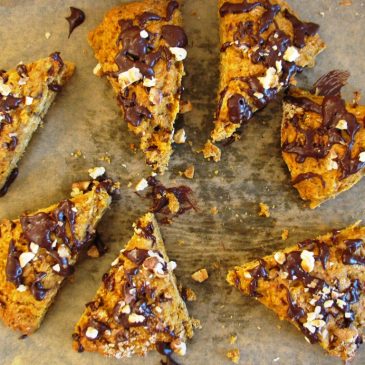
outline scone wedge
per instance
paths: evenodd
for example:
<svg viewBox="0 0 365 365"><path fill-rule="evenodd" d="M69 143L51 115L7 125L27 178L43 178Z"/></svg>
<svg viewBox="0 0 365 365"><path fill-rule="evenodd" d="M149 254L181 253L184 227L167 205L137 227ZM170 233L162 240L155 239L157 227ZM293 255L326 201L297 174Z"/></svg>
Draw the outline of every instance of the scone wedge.
<svg viewBox="0 0 365 365"><path fill-rule="evenodd" d="M94 71L98 74L107 76L117 96L119 106L131 132L140 137L140 149L145 153L146 161L153 169L162 173L166 170L171 155L174 130L174 122L180 107L181 81L185 70L182 61L186 58L187 37L182 27L182 19L179 2L163 0L148 0L124 4L112 9L106 14L102 23L93 31L89 35L89 42L99 63Z"/></svg>
<svg viewBox="0 0 365 365"><path fill-rule="evenodd" d="M361 106L356 103L346 103L340 93L349 76L349 72L339 71L332 71L320 79L314 86L311 92L296 88L291 88L283 104L283 116L281 136L282 154L292 177L292 183L299 193L302 199L310 202L310 207L315 208L325 201L349 189L361 179L365 172L365 130L364 126L365 114L365 106Z"/></svg>
<svg viewBox="0 0 365 365"><path fill-rule="evenodd" d="M71 77L74 72L75 67L73 63L63 61L58 51L47 57L29 64L20 64L14 69L6 71L0 71L0 196L4 195L16 177L18 173L17 165L25 150L33 134L37 129L59 91L61 91L62 87Z"/></svg>
<svg viewBox="0 0 365 365"><path fill-rule="evenodd" d="M365 228L356 224L342 230L336 230L315 239L309 239L292 247L238 267L228 273L227 279L229 283L239 289L242 293L254 297L268 308L275 312L281 320L287 320L300 330L310 343L319 343L329 354L340 357L344 360L349 360L353 358L357 349L363 340L365 314L364 310L365 300L364 282L365 274Z"/></svg>
<svg viewBox="0 0 365 365"><path fill-rule="evenodd" d="M118 358L129 357L135 355L144 356L148 351L155 350L167 355L172 352L184 355L186 351L186 340L192 337L193 333L192 323L185 304L180 295L173 272L176 264L168 259L158 225L152 213L148 213L136 222L134 226L134 235L116 259L111 265L111 269L103 277L103 282L94 299L86 305L86 309L75 328L74 339L74 349L80 352L85 351L98 352L104 355Z"/></svg>
<svg viewBox="0 0 365 365"><path fill-rule="evenodd" d="M314 66L315 58L326 46L317 33L320 26L313 23L302 22L284 0L234 0L230 1L218 0L219 11L221 51L220 62L220 79L218 93L218 102L211 139L213 143L233 138L235 133L241 125L251 119L254 113L263 108L278 95L281 89L285 88L293 81L295 74L304 68ZM206 150L203 150L205 157L213 157L216 161L220 159L219 151L212 154L211 140L207 142Z"/></svg>
<svg viewBox="0 0 365 365"><path fill-rule="evenodd" d="M38 329L48 309L54 300L64 280L74 272L74 266L78 259L81 252L91 244L98 223L109 206L114 186L110 180L75 184L74 193L79 194L74 197L31 214L25 213L17 220L3 220L0 224L0 317L6 325L27 335L31 334Z"/></svg>

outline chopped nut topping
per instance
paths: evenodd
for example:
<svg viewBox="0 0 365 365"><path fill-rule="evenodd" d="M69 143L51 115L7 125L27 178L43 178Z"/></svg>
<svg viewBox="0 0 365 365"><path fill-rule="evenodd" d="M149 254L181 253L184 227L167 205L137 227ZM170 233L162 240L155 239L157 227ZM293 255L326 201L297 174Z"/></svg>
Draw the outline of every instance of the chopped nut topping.
<svg viewBox="0 0 365 365"><path fill-rule="evenodd" d="M264 88L265 90L277 87L279 84L279 76L277 75L277 71L275 68L271 67L267 69L265 76L261 77L258 77L258 79Z"/></svg>
<svg viewBox="0 0 365 365"><path fill-rule="evenodd" d="M183 128L179 130L174 134L174 142L178 144L182 144L186 142L186 134L184 129Z"/></svg>
<svg viewBox="0 0 365 365"><path fill-rule="evenodd" d="M148 78L144 78L143 82L143 86L148 87L152 87L156 86L156 80L154 77L150 79Z"/></svg>
<svg viewBox="0 0 365 365"><path fill-rule="evenodd" d="M17 287L17 291L20 292L25 292L27 289L28 288L24 285L20 285Z"/></svg>
<svg viewBox="0 0 365 365"><path fill-rule="evenodd" d="M148 187L148 183L146 179L144 178L142 178L137 184L135 187L135 190L138 191L142 191Z"/></svg>
<svg viewBox="0 0 365 365"><path fill-rule="evenodd" d="M98 330L92 327L88 327L85 334L87 338L93 340L97 338L98 336Z"/></svg>
<svg viewBox="0 0 365 365"><path fill-rule="evenodd" d="M58 264L55 265L51 268L56 272L60 272L61 270L60 265Z"/></svg>
<svg viewBox="0 0 365 365"><path fill-rule="evenodd" d="M259 205L260 210L259 212L259 216L264 217L268 217L266 218L270 217L270 213L269 206L266 204L262 202L260 202Z"/></svg>
<svg viewBox="0 0 365 365"><path fill-rule="evenodd" d="M140 30L140 37L144 39L147 39L149 36L148 32L146 30L142 30L141 32Z"/></svg>
<svg viewBox="0 0 365 365"><path fill-rule="evenodd" d="M1 78L0 81L0 94L2 94L4 96L8 96L11 92L11 88L10 86L3 83Z"/></svg>
<svg viewBox="0 0 365 365"><path fill-rule="evenodd" d="M143 79L143 76L138 67L133 67L132 68L126 71L119 74L118 79L119 85L120 85L122 90L123 90L130 85Z"/></svg>
<svg viewBox="0 0 365 365"><path fill-rule="evenodd" d="M170 47L169 49L171 53L175 56L176 61L182 61L187 58L187 53L186 49L178 47Z"/></svg>
<svg viewBox="0 0 365 365"><path fill-rule="evenodd" d="M171 345L171 349L176 353L181 356L184 356L186 353L186 345L184 341L183 343L180 339L176 339L172 341L170 347Z"/></svg>
<svg viewBox="0 0 365 365"><path fill-rule="evenodd" d="M34 253L30 252L23 252L19 257L19 261L21 268L24 268L28 263L34 259L35 255Z"/></svg>
<svg viewBox="0 0 365 365"><path fill-rule="evenodd" d="M32 253L37 254L39 250L39 245L33 242L30 243L30 248L31 252L34 252Z"/></svg>
<svg viewBox="0 0 365 365"><path fill-rule="evenodd" d="M93 74L97 76L101 76L102 72L102 67L100 63L99 63L94 67L93 72Z"/></svg>
<svg viewBox="0 0 365 365"><path fill-rule="evenodd" d="M315 263L314 254L313 252L305 250L304 249L301 253L301 257L302 261L301 260L301 265L304 270L309 273L309 272L313 271Z"/></svg>
<svg viewBox="0 0 365 365"><path fill-rule="evenodd" d="M291 47L288 47L283 56L284 60L290 62L294 62L300 57L300 53L299 53L297 48L293 46L289 46Z"/></svg>
<svg viewBox="0 0 365 365"><path fill-rule="evenodd" d="M342 119L341 119L336 126L337 129L343 130L347 130L348 126L347 121Z"/></svg>
<svg viewBox="0 0 365 365"><path fill-rule="evenodd" d="M361 162L365 162L365 152L361 152L359 155L359 159Z"/></svg>
<svg viewBox="0 0 365 365"><path fill-rule="evenodd" d="M192 274L192 279L200 283L201 283L207 280L209 277L208 273L206 269L201 269Z"/></svg>
<svg viewBox="0 0 365 365"><path fill-rule="evenodd" d="M33 101L33 98L28 96L26 96L25 104L28 106L32 105Z"/></svg>
<svg viewBox="0 0 365 365"><path fill-rule="evenodd" d="M286 257L284 253L280 251L279 251L275 253L274 256L275 261L281 265L286 261Z"/></svg>
<svg viewBox="0 0 365 365"><path fill-rule="evenodd" d="M58 255L62 258L66 258L70 257L70 253L68 248L64 245L61 245L58 249Z"/></svg>
<svg viewBox="0 0 365 365"><path fill-rule="evenodd" d="M131 323L142 323L145 319L146 318L142 315L138 315L138 314L133 313L129 315L128 320Z"/></svg>

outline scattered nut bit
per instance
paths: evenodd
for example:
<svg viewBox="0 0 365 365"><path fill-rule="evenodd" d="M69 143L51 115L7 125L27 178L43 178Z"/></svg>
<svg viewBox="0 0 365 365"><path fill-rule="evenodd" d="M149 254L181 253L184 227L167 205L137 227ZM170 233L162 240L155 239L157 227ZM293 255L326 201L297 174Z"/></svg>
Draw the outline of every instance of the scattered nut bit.
<svg viewBox="0 0 365 365"><path fill-rule="evenodd" d="M99 77L102 75L102 67L100 63L99 63L94 67L93 72L93 74Z"/></svg>
<svg viewBox="0 0 365 365"><path fill-rule="evenodd" d="M288 229L284 229L281 234L281 237L283 241L287 240L289 235L289 231Z"/></svg>
<svg viewBox="0 0 365 365"><path fill-rule="evenodd" d="M27 288L26 286L21 284L21 285L18 286L17 289L18 292L24 292L28 289Z"/></svg>
<svg viewBox="0 0 365 365"><path fill-rule="evenodd" d="M106 171L104 167L95 167L88 170L89 175L92 179L96 179L101 176L105 174L105 170Z"/></svg>
<svg viewBox="0 0 365 365"><path fill-rule="evenodd" d="M259 212L259 216L268 218L269 216L270 218L270 213L269 206L266 204L262 202L260 202L259 205L260 210Z"/></svg>
<svg viewBox="0 0 365 365"><path fill-rule="evenodd" d="M45 38L48 39L51 37L51 33L50 32L46 32L45 34Z"/></svg>
<svg viewBox="0 0 365 365"><path fill-rule="evenodd" d="M191 320L192 325L194 329L202 329L202 326L200 320L192 317Z"/></svg>
<svg viewBox="0 0 365 365"><path fill-rule="evenodd" d="M275 253L274 256L275 261L281 265L286 261L286 257L284 253L280 251L279 251Z"/></svg>
<svg viewBox="0 0 365 365"><path fill-rule="evenodd" d="M130 85L143 79L143 76L139 68L135 67L133 67L128 70L123 72L118 75L118 82L122 90L123 90Z"/></svg>
<svg viewBox="0 0 365 365"><path fill-rule="evenodd" d="M198 282L201 283L207 280L209 277L208 273L206 269L201 269L192 274L192 278L193 280Z"/></svg>
<svg viewBox="0 0 365 365"><path fill-rule="evenodd" d="M204 158L208 159L212 159L211 158L216 162L220 161L221 157L221 150L216 146L209 140L208 140L205 145L202 151Z"/></svg>
<svg viewBox="0 0 365 365"><path fill-rule="evenodd" d="M100 256L100 254L96 246L93 245L87 252L87 255L92 258L99 258Z"/></svg>
<svg viewBox="0 0 365 365"><path fill-rule="evenodd" d="M181 356L184 356L186 353L186 345L184 341L183 343L180 339L176 339L171 342L171 349L176 353Z"/></svg>
<svg viewBox="0 0 365 365"><path fill-rule="evenodd" d="M19 259L19 263L21 267L22 268L23 268L30 262L34 259L35 255L33 252L24 252L20 254Z"/></svg>
<svg viewBox="0 0 365 365"><path fill-rule="evenodd" d="M144 178L142 178L137 184L135 187L135 190L138 191L142 191L148 187L148 183L146 179Z"/></svg>
<svg viewBox="0 0 365 365"><path fill-rule="evenodd" d="M233 350L229 350L226 355L228 359L230 359L233 363L238 364L240 359L240 353L239 349L231 349Z"/></svg>
<svg viewBox="0 0 365 365"><path fill-rule="evenodd" d="M195 171L195 169L194 165L189 165L191 166L188 166L184 172L184 176L189 179L193 179Z"/></svg>
<svg viewBox="0 0 365 365"><path fill-rule="evenodd" d="M184 128L180 129L175 133L173 139L174 137L174 142L178 144L182 144L186 142L186 134Z"/></svg>
<svg viewBox="0 0 365 365"><path fill-rule="evenodd" d="M230 339L229 340L230 344L232 344L232 345L236 343L237 339L237 335L230 335Z"/></svg>
<svg viewBox="0 0 365 365"><path fill-rule="evenodd" d="M131 323L141 323L145 321L145 317L142 315L140 315L133 313L129 315L128 320Z"/></svg>
<svg viewBox="0 0 365 365"><path fill-rule="evenodd" d="M212 207L211 210L210 209L212 215L217 215L218 213L218 208L216 207Z"/></svg>

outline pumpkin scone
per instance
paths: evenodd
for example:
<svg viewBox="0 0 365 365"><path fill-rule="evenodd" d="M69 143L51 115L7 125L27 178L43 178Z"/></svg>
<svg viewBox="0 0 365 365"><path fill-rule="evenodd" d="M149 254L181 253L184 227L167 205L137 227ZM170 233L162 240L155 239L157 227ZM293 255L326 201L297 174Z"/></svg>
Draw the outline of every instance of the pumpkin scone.
<svg viewBox="0 0 365 365"><path fill-rule="evenodd" d="M146 161L153 169L162 173L167 169L172 150L175 120L180 107L180 97L182 89L181 81L184 74L183 61L187 54L186 48L188 43L187 37L182 27L182 18L179 2L163 0L145 0L121 5L111 10L106 14L102 23L93 31L89 35L89 42L95 52L95 56L99 62L94 71L98 75L105 75L110 82L117 96L117 100L130 131L140 137L140 149L145 153Z"/></svg>
<svg viewBox="0 0 365 365"><path fill-rule="evenodd" d="M353 358L358 347L363 341L363 326L365 322L365 294L364 290L365 270L365 227L361 227L356 224L342 230L336 230L312 240L308 239L292 247L238 267L228 273L227 279L229 283L237 288L243 293L255 298L278 315L281 320L287 320L300 330L310 343L319 343L329 354L340 357L344 360L349 360Z"/></svg>
<svg viewBox="0 0 365 365"><path fill-rule="evenodd" d="M17 164L24 152L33 134L37 129L59 91L61 91L62 87L71 77L74 72L75 67L73 63L63 61L58 51L48 57L29 64L19 64L16 68L7 71L3 70L0 71L0 196L5 195L9 187L17 176L18 172Z"/></svg>
<svg viewBox="0 0 365 365"><path fill-rule="evenodd" d="M38 329L48 309L53 302L64 280L74 272L74 266L78 259L81 252L92 244L96 226L109 206L115 186L110 180L87 182L74 184L73 193L74 197L31 214L25 213L17 220L3 220L0 224L0 317L6 325L27 335L31 334Z"/></svg>
<svg viewBox="0 0 365 365"><path fill-rule="evenodd" d="M346 103L341 96L341 89L346 83L349 76L349 72L339 71L332 71L320 79L314 86L311 92L292 87L283 102L283 116L281 138L282 154L292 177L292 183L299 193L302 199L309 201L311 208L315 208L325 201L349 189L361 179L365 171L365 130L364 126L365 114L365 106L361 106L356 103Z"/></svg>
<svg viewBox="0 0 365 365"><path fill-rule="evenodd" d="M134 235L112 264L108 273L104 274L102 284L93 300L87 304L84 313L76 326L74 336L74 349L80 352L85 351L98 352L104 355L118 358L129 357L134 355L143 356L149 351L156 350L167 356L173 352L183 356L186 351L186 340L193 336L193 327L186 306L179 293L173 271L176 267L176 263L168 259L156 219L152 213L148 213L136 222L134 226Z"/></svg>
<svg viewBox="0 0 365 365"><path fill-rule="evenodd" d="M284 0L277 0L234 0L230 2L219 0L220 40L221 44L220 63L220 81L218 91L218 103L214 123L214 129L203 153L206 158L212 158L217 162L220 158L220 151L216 150L212 155L212 143L234 138L237 130L244 123L251 119L254 113L263 108L276 97L279 91L289 85L296 73L301 71L305 67L314 67L315 58L326 46L317 33L319 28L318 24L302 22Z"/></svg>

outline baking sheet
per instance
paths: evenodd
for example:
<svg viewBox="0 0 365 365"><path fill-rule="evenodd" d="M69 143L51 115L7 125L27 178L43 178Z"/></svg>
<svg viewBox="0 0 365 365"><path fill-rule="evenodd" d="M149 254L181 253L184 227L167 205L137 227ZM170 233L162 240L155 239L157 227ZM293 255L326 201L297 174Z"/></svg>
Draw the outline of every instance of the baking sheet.
<svg viewBox="0 0 365 365"><path fill-rule="evenodd" d="M190 314L201 320L202 326L189 344L187 357L182 360L183 364L231 364L225 355L230 348L239 347L241 354L240 365L276 364L342 364L339 360L326 356L320 347L307 344L302 335L289 324L281 322L270 312L250 298L245 298L224 282L228 268L294 243L352 223L364 217L365 204L360 197L365 196L365 182L361 182L349 192L313 211L308 210L290 185L286 168L281 158L279 137L281 113L280 99L254 117L244 132L240 141L224 149L222 161L217 164L207 162L193 151L200 149L209 134L215 103L215 92L218 82L219 49L215 0L186 0L184 10L186 28L190 41L185 87L194 107L193 111L180 119L178 123L185 126L192 148L188 144L177 146L169 172L161 180L167 184L184 183L193 187L200 212L187 214L175 220L174 225L161 227L169 255L179 264L176 273L182 283L196 290L199 300L189 305ZM91 73L96 62L86 40L87 32L95 27L109 8L122 2L115 0L0 0L0 68L11 68L20 61L28 62L45 56L56 50L61 51L64 58L76 62L77 73L60 95L46 117L46 123L34 136L19 166L20 174L8 194L0 200L0 218L16 218L23 210L35 210L67 197L73 181L87 178L87 168L103 165L109 174L122 182L122 199L114 204L99 227L102 238L111 248L101 259L88 259L79 264L74 280L65 285L38 332L25 340L0 324L0 364L12 365L79 364L139 364L154 365L159 363L159 355L150 353L146 359L131 359L118 361L87 353L79 354L71 350L71 338L74 325L99 285L101 277L117 253L131 235L131 223L147 210L148 202L139 198L127 185L129 181L136 182L150 171L144 166L142 153L132 154L129 145L137 142L127 131L127 124L121 120L113 93L106 80L100 80ZM351 69L352 77L346 89L347 97L364 86L365 12L364 0L353 0L350 7L339 6L339 0L288 0L302 17L321 24L321 33L329 48L319 57L316 69L305 71L299 78L302 85L309 86L321 75L334 68ZM77 6L85 11L88 20L67 39L69 6ZM204 284L193 283L190 274L201 267L208 268L210 279ZM191 163L196 166L195 180L185 181L177 173ZM258 218L258 204L261 200L271 206L271 218ZM365 345L352 365L365 364ZM238 334L237 346L229 345L229 334ZM280 237L283 229L289 229L289 239L284 243ZM86 158L75 158L70 154L80 149ZM98 160L107 153L111 156L111 164ZM219 212L215 217L209 212L216 206ZM45 32L51 32L51 38L45 39Z"/></svg>

